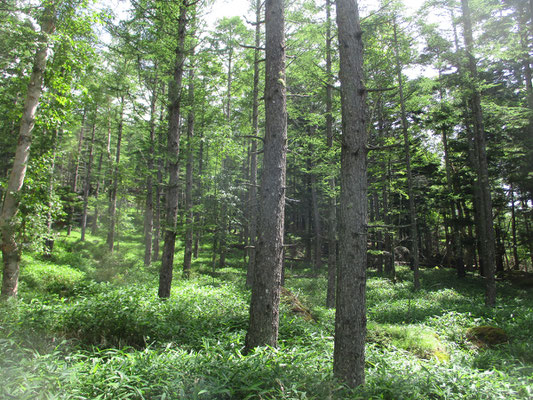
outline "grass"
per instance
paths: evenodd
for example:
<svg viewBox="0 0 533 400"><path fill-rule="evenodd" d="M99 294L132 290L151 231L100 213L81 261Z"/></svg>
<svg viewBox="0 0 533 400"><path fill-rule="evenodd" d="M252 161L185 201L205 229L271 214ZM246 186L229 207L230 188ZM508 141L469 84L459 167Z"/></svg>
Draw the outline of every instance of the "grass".
<svg viewBox="0 0 533 400"><path fill-rule="evenodd" d="M307 270L291 270L287 275L286 286L313 315L317 321L307 321L291 311L292 304L283 303L280 318L279 349L260 348L247 355L242 354L248 318L249 291L244 286L245 272L241 253L230 254L228 267L211 272L209 248L205 249L193 265L192 279L185 281L176 274L170 299L162 302L156 297L158 264L144 268L140 236L130 235L123 238L117 251L109 256L102 238L89 236L85 243L80 243L78 233L70 237L60 236L50 261L32 254L24 256L19 300L0 304L0 398L5 399L499 399L528 399L533 397L533 342L530 337L533 324L533 295L524 290L500 281L498 306L492 310L483 306L483 289L480 280L472 276L459 281L451 271L436 269L422 271L422 290L413 293L410 270L400 268L397 282L393 283L370 271L368 281L368 331L366 355L366 386L353 390L343 387L332 375L334 311L325 308L326 281L324 277L308 278ZM503 329L510 340L493 346L478 347L468 339L468 330L479 326L493 326Z"/></svg>

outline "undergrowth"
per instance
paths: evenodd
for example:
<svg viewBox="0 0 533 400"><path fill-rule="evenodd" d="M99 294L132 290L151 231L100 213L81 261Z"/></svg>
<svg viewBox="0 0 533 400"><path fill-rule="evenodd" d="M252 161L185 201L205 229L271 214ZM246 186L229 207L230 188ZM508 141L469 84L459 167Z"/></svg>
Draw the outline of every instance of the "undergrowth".
<svg viewBox="0 0 533 400"><path fill-rule="evenodd" d="M157 264L146 269L142 264L142 243L136 236L124 241L113 255L107 254L100 238L90 236L84 244L75 233L71 238L61 237L50 260L32 254L24 258L20 299L0 304L0 398L5 399L485 399L527 399L533 397L533 345L530 337L533 324L533 299L532 294L503 282L499 284L498 306L492 310L483 306L483 289L480 281L472 276L459 281L450 270L422 270L422 289L414 293L409 270L400 268L397 283L368 272L368 326L366 360L366 385L352 391L333 379L332 368L334 311L324 307L326 288L325 277L311 278L307 270L288 271L286 285L293 295L310 310L315 320L307 321L291 310L291 304L282 303L278 348L259 348L247 355L242 354L248 321L249 291L244 287L245 269L239 254L229 260L228 267L211 272L207 248L195 262L191 279L186 281L176 275L170 299L162 301L157 298ZM479 326L493 326L502 329L509 338L507 342L484 348L477 346L468 339L467 330Z"/></svg>

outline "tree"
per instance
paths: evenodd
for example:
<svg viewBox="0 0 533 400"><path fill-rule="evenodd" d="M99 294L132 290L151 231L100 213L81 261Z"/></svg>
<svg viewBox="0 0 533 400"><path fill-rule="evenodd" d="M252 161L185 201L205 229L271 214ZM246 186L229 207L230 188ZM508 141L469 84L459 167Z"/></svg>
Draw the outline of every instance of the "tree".
<svg viewBox="0 0 533 400"><path fill-rule="evenodd" d="M357 4L354 0L337 0L336 5L340 62L339 76L341 84L342 121L341 180L339 234L339 260L338 267L333 371L335 375L349 386L354 387L364 383L366 320L366 306L365 299L367 256L367 222L366 139L365 89L363 83L363 58L362 31L360 25Z"/></svg>
<svg viewBox="0 0 533 400"><path fill-rule="evenodd" d="M49 2L45 8L40 20L41 33L33 64L33 68L27 91L19 133L19 139L0 217L0 230L2 241L2 253L4 266L1 297L15 297L17 293L21 254L21 250L16 241L17 222L15 217L18 211L19 202L18 197L23 185L31 147L32 132L35 122L36 113L43 88L43 76L48 58L49 36L54 33L56 25L56 2Z"/></svg>
<svg viewBox="0 0 533 400"><path fill-rule="evenodd" d="M283 255L287 138L286 84L285 67L285 32L283 0L267 0L265 5L266 47L265 102L266 119L265 124L264 156L259 199L258 234L250 310L250 320L246 339L245 350L249 351L259 345L277 346L279 319L279 309Z"/></svg>

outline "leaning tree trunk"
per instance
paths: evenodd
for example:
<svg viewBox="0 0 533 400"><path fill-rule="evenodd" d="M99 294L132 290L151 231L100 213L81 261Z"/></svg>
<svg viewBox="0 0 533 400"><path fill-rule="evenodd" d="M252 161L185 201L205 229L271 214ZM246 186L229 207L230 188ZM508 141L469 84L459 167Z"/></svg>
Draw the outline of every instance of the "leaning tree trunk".
<svg viewBox="0 0 533 400"><path fill-rule="evenodd" d="M360 25L357 4L354 0L336 0L340 64L339 78L341 83L342 123L341 173L340 215L339 226L339 260L338 269L333 370L336 377L350 387L355 387L364 383L366 320L366 303L365 299L367 254L367 210L366 143L367 139L365 115L365 89L363 84L362 33Z"/></svg>
<svg viewBox="0 0 533 400"><path fill-rule="evenodd" d="M186 55L184 46L185 42L187 18L187 7L183 3L180 7L180 12L178 20L178 42L175 53L174 75L169 87L169 120L167 150L167 159L169 179L166 196L166 209L164 233L164 242L160 274L158 295L161 299L170 297L170 293L172 280L177 225L179 190L178 192L179 176L179 151L181 98L181 92L185 58Z"/></svg>
<svg viewBox="0 0 533 400"><path fill-rule="evenodd" d="M485 302L486 306L494 306L496 301L495 268L495 238L492 214L492 202L488 174L488 167L485 138L480 93L475 85L478 77L476 63L473 53L473 39L470 12L468 0L461 0L463 16L465 45L468 57L468 67L472 83L469 88L471 105L473 113L474 141L476 156L479 163L477 171L477 178L479 185L481 200L481 205L486 222L484 228L480 230L481 235L480 240L483 241L482 252L483 266L485 274L486 285Z"/></svg>
<svg viewBox="0 0 533 400"><path fill-rule="evenodd" d="M17 226L15 217L19 209L19 202L20 194L24 181L31 147L32 131L34 127L36 112L42 91L43 77L47 62L49 37L55 30L56 17L54 1L45 8L41 23L41 35L33 64L32 72L28 86L20 125L18 142L12 168L8 182L3 205L0 215L0 222L1 246L4 267L1 293L1 297L16 297L18 289L18 282L21 254L21 247L16 241Z"/></svg>
<svg viewBox="0 0 533 400"><path fill-rule="evenodd" d="M244 348L248 351L258 346L269 345L275 347L277 343L279 322L279 310L283 256L287 138L287 122L286 99L284 8L282 0L267 0L265 4L266 43L265 110L266 114L263 171L260 192L258 223L258 237L256 245L256 259L250 308L250 320Z"/></svg>

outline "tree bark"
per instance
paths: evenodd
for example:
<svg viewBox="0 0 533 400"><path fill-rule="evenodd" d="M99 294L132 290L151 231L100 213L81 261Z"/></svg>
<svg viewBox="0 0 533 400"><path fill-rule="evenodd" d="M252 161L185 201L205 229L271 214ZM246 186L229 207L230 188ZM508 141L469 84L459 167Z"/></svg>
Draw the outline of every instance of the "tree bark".
<svg viewBox="0 0 533 400"><path fill-rule="evenodd" d="M149 150L147 158L146 192L144 223L144 265L149 266L152 261L152 244L153 238L154 216L153 172L154 166L155 149L156 141L156 112L158 89L158 79L156 75L153 84L150 106L150 121L149 144Z"/></svg>
<svg viewBox="0 0 533 400"><path fill-rule="evenodd" d="M331 308L335 306L336 275L337 261L337 208L335 191L336 187L335 177L331 171L331 176L328 180L330 192L328 202L328 273L326 307ZM326 72L327 76L326 97L326 128L327 146L330 151L333 147L333 139L334 135L333 128L333 117L332 113L333 93L332 59L331 56L332 49L331 40L331 0L326 0ZM332 171L334 171L335 160L331 160Z"/></svg>
<svg viewBox="0 0 533 400"><path fill-rule="evenodd" d="M469 90L470 100L473 113L474 141L476 155L479 163L479 167L476 172L478 180L484 217L486 219L484 229L480 229L483 255L482 256L486 282L485 301L486 306L494 306L496 301L495 268L495 238L492 214L492 202L488 174L488 167L484 129L480 94L476 86L478 77L476 63L473 53L473 39L470 12L468 0L461 0L463 16L465 45L468 57L468 66L471 82Z"/></svg>
<svg viewBox="0 0 533 400"><path fill-rule="evenodd" d="M194 105L194 71L192 68L189 73L189 90L188 94L189 108L187 123L187 151L186 174L185 214L186 218L185 247L184 254L183 273L184 277L189 278L190 276L192 256L193 246L193 199L192 195L193 187L193 148L192 143L194 135L195 114Z"/></svg>
<svg viewBox="0 0 533 400"><path fill-rule="evenodd" d="M367 207L366 146L367 136L366 132L365 89L363 83L362 33L360 25L357 4L354 0L337 0L336 4L340 61L340 71L342 115L341 182L339 233L339 260L338 269L333 370L336 377L351 387L364 384L365 373L366 302L365 297L367 257Z"/></svg>
<svg viewBox="0 0 533 400"><path fill-rule="evenodd" d="M120 101L120 111L118 129L117 143L115 161L113 172L113 183L109 195L109 206L108 213L110 226L107 237L107 245L111 254L114 250L116 223L116 213L117 197L119 174L119 167L121 152L121 147L124 119L124 95L122 95Z"/></svg>
<svg viewBox="0 0 533 400"><path fill-rule="evenodd" d="M76 200L78 195L77 193L78 189L79 167L80 159L84 138L85 126L87 110L84 108L81 126L79 134L77 151L76 154L76 158L74 166L74 171L71 184L71 188L73 196L73 200ZM72 204L68 212L67 235L70 235L72 230L72 220L74 216L75 208Z"/></svg>
<svg viewBox="0 0 533 400"><path fill-rule="evenodd" d="M89 146L89 157L86 174L84 185L83 198L83 208L81 226L81 241L85 241L86 230L87 224L88 202L90 187L91 176L94 154L93 154L95 138L96 124L97 113L98 109L96 108L94 112L94 117L92 129L91 134L91 140Z"/></svg>
<svg viewBox="0 0 533 400"><path fill-rule="evenodd" d="M170 294L172 279L177 223L179 192L178 193L179 175L179 153L181 98L182 81L184 68L184 63L186 55L184 46L185 42L187 19L187 6L183 4L180 7L180 12L178 20L178 43L175 52L175 59L173 79L170 84L169 89L169 123L167 148L169 181L166 196L166 221L164 231L164 244L160 274L158 296L161 298L169 298Z"/></svg>
<svg viewBox="0 0 533 400"><path fill-rule="evenodd" d="M393 27L394 33L394 47L396 62L396 68L399 90L401 113L402 130L404 142L404 151L407 177L408 189L410 225L410 237L411 247L412 267L414 274L414 290L420 290L419 265L418 233L416 216L417 216L413 181L411 163L411 155L408 130L408 126L403 89L402 67L399 52L399 47L397 39L397 26L395 18Z"/></svg>
<svg viewBox="0 0 533 400"><path fill-rule="evenodd" d="M287 135L285 55L284 9L282 0L267 0L265 20L266 26L266 61L265 106L266 115L263 172L260 190L257 251L250 308L250 320L246 339L245 350L249 351L258 346L269 345L275 347L277 343L279 322L279 309L283 255L286 170Z"/></svg>
<svg viewBox="0 0 533 400"><path fill-rule="evenodd" d="M12 168L8 182L3 205L0 215L0 232L2 241L1 245L4 267L1 294L1 298L16 297L18 290L18 280L20 268L21 248L16 241L17 222L15 217L18 212L20 194L24 181L31 147L32 133L35 123L35 118L43 88L43 77L47 62L49 37L55 30L56 17L55 2L50 2L44 11L41 23L41 35L33 63L32 73L29 82L20 125L18 142Z"/></svg>
<svg viewBox="0 0 533 400"><path fill-rule="evenodd" d="M254 270L256 255L257 229L258 208L257 201L257 140L252 138L251 142L250 163L249 210L249 225L248 229L249 233L248 264L246 283L247 286L251 287L253 283ZM260 23L261 19L261 0L256 0L255 42L254 59L253 97L252 110L252 124L253 130L252 135L259 138L259 72L261 33Z"/></svg>

